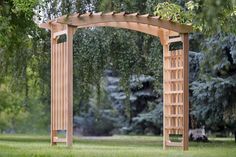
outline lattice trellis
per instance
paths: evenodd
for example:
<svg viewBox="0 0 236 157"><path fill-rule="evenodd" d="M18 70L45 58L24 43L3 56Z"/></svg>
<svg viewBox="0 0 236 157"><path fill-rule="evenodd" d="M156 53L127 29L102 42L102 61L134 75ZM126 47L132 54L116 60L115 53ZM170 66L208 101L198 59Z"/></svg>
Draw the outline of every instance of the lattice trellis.
<svg viewBox="0 0 236 157"><path fill-rule="evenodd" d="M169 51L169 44L167 44L164 50L163 58L164 62L163 70L164 78L163 85L164 89L163 93L164 101L164 114L163 118L164 122L164 129L163 127L165 137L164 142L164 146L169 147L173 146L176 147L186 147L188 144L188 140L187 142L188 134L184 131L188 130L188 117L188 113L184 112L189 109L185 107L189 106L188 105L188 99L186 98L188 91L188 61L185 56L188 55L187 50L180 49ZM174 141L169 137L172 135L179 135L179 141ZM184 49L186 49L186 44L184 44Z"/></svg>

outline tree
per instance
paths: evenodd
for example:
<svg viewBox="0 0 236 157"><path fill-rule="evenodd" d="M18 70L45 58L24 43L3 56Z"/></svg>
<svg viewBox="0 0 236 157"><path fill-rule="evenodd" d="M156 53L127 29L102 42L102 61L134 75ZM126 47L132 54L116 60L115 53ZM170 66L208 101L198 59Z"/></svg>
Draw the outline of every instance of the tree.
<svg viewBox="0 0 236 157"><path fill-rule="evenodd" d="M34 14L33 9L38 2L34 0L26 2L15 0L16 1L9 0L7 1L3 1L0 7L0 20L1 24L0 29L1 29L0 34L0 44L1 50L0 59L1 57L0 66L1 70L0 73L1 79L4 80L4 78L10 78L12 89L21 91L24 89L26 106L27 106L28 88L28 76L27 71L31 62L32 57L35 51L31 51L33 46L33 42L31 37L32 37L35 29L35 25L32 19Z"/></svg>

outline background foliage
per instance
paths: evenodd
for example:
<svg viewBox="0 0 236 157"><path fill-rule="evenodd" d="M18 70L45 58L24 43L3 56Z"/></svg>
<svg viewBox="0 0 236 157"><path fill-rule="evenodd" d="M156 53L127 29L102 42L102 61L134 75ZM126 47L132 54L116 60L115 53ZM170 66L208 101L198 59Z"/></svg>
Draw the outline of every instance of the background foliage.
<svg viewBox="0 0 236 157"><path fill-rule="evenodd" d="M41 1L35 0L26 1L16 0L2 0L0 4L0 111L0 132L40 132L49 130L50 104L50 33L44 30L39 29L36 24L62 15L76 12L99 11L123 11L156 14L164 19L171 19L177 22L194 25L195 32L190 35L190 50L196 53L190 53L190 96L191 113L190 118L191 122L190 127L195 128L205 126L208 130L220 132L231 132L235 130L236 110L235 90L236 82L235 76L236 72L235 27L235 0L195 0L191 1L175 0L164 1L160 0L142 0L138 1L124 0L82 0L78 1L72 0L45 0ZM107 135L115 133L160 134L162 129L162 47L158 39L151 36L136 32L111 28L90 28L77 31L74 38L74 121L85 128L84 134ZM107 78L111 77L104 71L111 70L112 76L119 80L116 91L124 94L125 99L118 102L113 100L111 92L107 92ZM155 81L142 82L139 78L136 85L132 86L131 76L142 76L140 75L151 76ZM147 90L157 96L143 96ZM133 95L137 96L136 103L130 100ZM137 93L141 93L138 97Z"/></svg>

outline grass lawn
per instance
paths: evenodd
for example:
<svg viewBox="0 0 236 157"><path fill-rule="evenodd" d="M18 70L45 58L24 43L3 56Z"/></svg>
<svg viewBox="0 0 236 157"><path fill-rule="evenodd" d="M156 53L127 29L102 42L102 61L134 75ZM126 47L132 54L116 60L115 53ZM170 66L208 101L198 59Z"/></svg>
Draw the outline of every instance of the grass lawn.
<svg viewBox="0 0 236 157"><path fill-rule="evenodd" d="M88 138L84 137L80 139L78 137L74 137L74 144L72 148L67 148L64 144L60 144L57 146L51 147L49 141L49 136L38 136L32 135L28 136L24 135L0 135L0 157L67 157L236 157L236 145L232 138L210 138L211 142L207 143L190 143L189 151L184 152L181 150L176 149L172 149L167 151L162 151L162 137L148 136L119 136L95 138Z"/></svg>

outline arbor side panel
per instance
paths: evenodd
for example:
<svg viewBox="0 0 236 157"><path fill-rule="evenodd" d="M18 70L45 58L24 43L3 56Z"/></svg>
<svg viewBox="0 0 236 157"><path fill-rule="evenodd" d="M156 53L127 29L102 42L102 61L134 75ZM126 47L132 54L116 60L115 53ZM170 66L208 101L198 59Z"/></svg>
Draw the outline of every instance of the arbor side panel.
<svg viewBox="0 0 236 157"><path fill-rule="evenodd" d="M65 100L66 98L65 92L66 94L65 87L67 86L67 82L65 81L66 73L66 69L64 68L65 64L66 64L65 59L67 53L65 48L66 44L66 42L62 42L64 43L55 44L53 49L52 60L52 71L51 73L53 78L52 83L52 101L51 105L52 115L52 129L55 130L66 130L66 123L65 119L67 114L67 104Z"/></svg>
<svg viewBox="0 0 236 157"><path fill-rule="evenodd" d="M74 27L66 26L62 32L54 32L54 27L52 27L51 34L51 144L55 144L59 142L66 142L67 145L70 146L72 145L73 135L73 39ZM57 39L63 32L67 37L65 42L58 43ZM61 138L57 137L57 131L62 131L66 131L65 138Z"/></svg>
<svg viewBox="0 0 236 157"><path fill-rule="evenodd" d="M164 46L164 52L163 57L164 61L163 70L163 105L164 103L163 110L163 117L164 123L163 127L164 137L163 142L164 140L164 149L168 147L183 147L184 149L184 144L186 140L186 136L188 131L185 127L187 126L184 116L185 117L187 110L184 106L184 102L186 96L185 92L189 92L185 89L188 84L186 84L186 77L184 77L186 65L184 64L189 61L184 61L185 58L183 49L169 51L169 45ZM178 134L178 141L171 140L171 136L176 138Z"/></svg>
<svg viewBox="0 0 236 157"><path fill-rule="evenodd" d="M66 121L68 113L67 114L68 108L68 102L66 102L67 93L66 89L68 84L66 80L67 74L67 70L65 67L68 63L68 61L66 61L67 52L66 48L67 42L59 43L54 42L52 45L51 58L51 128L52 132L51 137L52 135L52 144L55 144L54 138L56 137L56 132L60 130L67 130L67 121Z"/></svg>

